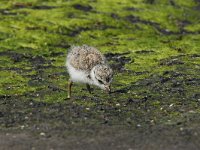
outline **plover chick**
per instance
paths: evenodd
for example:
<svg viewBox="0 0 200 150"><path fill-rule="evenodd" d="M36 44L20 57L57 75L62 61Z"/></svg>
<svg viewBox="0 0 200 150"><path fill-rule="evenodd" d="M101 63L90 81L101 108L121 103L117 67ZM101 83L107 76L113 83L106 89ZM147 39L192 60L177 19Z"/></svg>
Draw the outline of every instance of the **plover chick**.
<svg viewBox="0 0 200 150"><path fill-rule="evenodd" d="M93 47L85 45L81 46L76 46L71 48L67 55L67 59L66 64L70 77L68 87L68 98L72 97L71 96L71 88L73 84L73 82L76 82L85 83L88 90L91 93L90 85L95 85L106 91L110 92L111 91L110 86L113 76L113 72L111 68L107 65L105 57L101 54L102 53Z"/></svg>

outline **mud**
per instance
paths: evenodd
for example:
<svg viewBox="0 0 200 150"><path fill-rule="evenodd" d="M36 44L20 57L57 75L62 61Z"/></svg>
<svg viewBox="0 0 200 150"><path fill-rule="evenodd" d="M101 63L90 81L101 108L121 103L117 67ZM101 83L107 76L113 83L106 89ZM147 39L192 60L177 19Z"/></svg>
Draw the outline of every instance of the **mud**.
<svg viewBox="0 0 200 150"><path fill-rule="evenodd" d="M129 21L134 24L139 22L143 24L153 26L156 30L162 34L167 35L177 35L192 34L199 34L199 31L195 32L191 32L184 29L185 26L191 23L187 21L179 21L178 25L179 27L179 32L170 31L170 30L162 28L161 25L155 22L144 20L143 20L138 17L136 17L132 15L129 16L128 15L125 19Z"/></svg>
<svg viewBox="0 0 200 150"><path fill-rule="evenodd" d="M89 6L78 4L76 4L72 6L74 7L74 8L79 10L86 11L91 11L92 9L92 7L88 5Z"/></svg>
<svg viewBox="0 0 200 150"><path fill-rule="evenodd" d="M17 15L17 13L13 12L12 12L8 9L0 9L0 13L3 15Z"/></svg>
<svg viewBox="0 0 200 150"><path fill-rule="evenodd" d="M199 123L200 119L198 114L194 113L191 109L198 108L200 103L195 99L199 99L200 94L193 92L191 93L185 89L184 83L197 88L200 84L200 80L196 78L191 78L181 69L176 71L165 71L162 76L153 76L132 84L111 94L113 98L132 90L136 92L138 96L136 97L129 95L130 97L126 99L117 100L118 105L113 104L113 101L106 102L102 99L94 96L88 97L82 95L80 100L86 102L92 101L96 104L88 110L84 106L74 103L74 99L70 100L66 99L61 103L52 103L38 102L34 100L34 94L28 93L20 96L2 95L0 108L1 126L2 131L0 135L1 141L1 149L67 149L100 149L136 149L140 150L145 149L186 149L192 149L197 150L199 147ZM163 125L159 120L166 119L162 117L173 111L176 112L182 112L191 111L191 113L180 116L176 120L173 116L170 120L169 124ZM125 62L127 61L125 56L129 53L119 54L108 53L105 57L111 57L115 60L118 57ZM50 84L49 91L40 91L39 95L46 94L53 92L63 92L63 90ZM157 110L158 104L154 103L161 98L160 104L162 109ZM43 59L39 57L33 62L40 64ZM188 101L193 101L193 105ZM175 62L174 65L180 65ZM12 128L16 130L9 130ZM170 101L175 98L176 100ZM144 90L142 93L140 90Z"/></svg>
<svg viewBox="0 0 200 150"><path fill-rule="evenodd" d="M65 99L63 103L56 103L50 104L43 102L37 102L33 99L38 96L27 94L15 97L11 96L1 96L1 127L3 130L0 135L1 139L1 149L25 149L29 148L36 149L67 149L95 149L150 149L198 149L200 145L199 144L199 115L191 113L190 115L177 120L172 121L169 125L165 126L155 121L163 118L159 114L172 112L172 111L186 111L190 105L188 105L189 100L195 100L200 97L199 93L193 93L186 99L182 101L181 97L184 98L187 93L181 82L194 86L199 86L199 80L194 78L187 81L179 80L180 77L183 77L187 75L174 72L166 72L164 76L168 76L167 80L162 77L154 77L140 81L126 88L118 90L111 94L115 97L121 93L126 93L131 90L146 89L146 92L137 92L137 95L141 96L146 95L145 97L133 98L130 94L130 98L119 101L121 106L114 106L112 100L108 104L104 104L103 99L92 97L81 96L81 101L92 101L96 104L89 111L85 110L84 106L74 104L74 100ZM46 94L53 92L63 92L60 88L50 85L48 87L50 91L40 91L39 95ZM154 112L156 105L151 105L155 100L161 98L160 104L161 102L164 110L160 112ZM169 99L177 97L176 101L171 102ZM9 131L9 128L15 128L15 131ZM175 102L175 107L168 107ZM200 101L195 101L198 106ZM155 95L155 93L159 93L159 95ZM179 106L180 101L182 104Z"/></svg>
<svg viewBox="0 0 200 150"><path fill-rule="evenodd" d="M131 16L127 16L126 19L132 23L134 24L135 23L141 22L140 23L152 26L161 33L167 35L176 34L180 34L178 33L177 33L170 31L166 29L161 28L159 24L155 22L144 20L142 20L138 17L137 17L130 15Z"/></svg>
<svg viewBox="0 0 200 150"><path fill-rule="evenodd" d="M44 6L33 6L32 9L34 9L38 10L36 9L40 10L43 9L41 10L46 10L58 8L59 7L52 6L48 6L42 5Z"/></svg>
<svg viewBox="0 0 200 150"><path fill-rule="evenodd" d="M109 53L105 54L106 59L110 61L110 65L112 69L113 67L114 71L118 72L119 71L125 71L125 64L127 63L131 63L134 61L130 59L132 58L128 58L127 56L124 56L130 53L128 52L124 52L126 53Z"/></svg>

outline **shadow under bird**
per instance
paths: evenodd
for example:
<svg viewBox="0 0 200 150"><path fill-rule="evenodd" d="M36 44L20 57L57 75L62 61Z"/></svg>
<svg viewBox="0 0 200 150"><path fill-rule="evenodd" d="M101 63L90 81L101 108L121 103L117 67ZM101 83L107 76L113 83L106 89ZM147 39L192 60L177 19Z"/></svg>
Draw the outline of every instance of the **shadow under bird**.
<svg viewBox="0 0 200 150"><path fill-rule="evenodd" d="M75 82L85 83L88 90L91 94L91 90L90 85L95 85L108 92L112 92L110 87L113 77L113 72L112 70L107 63L105 58L101 53L100 51L93 47L85 45L81 46L75 46L70 49L67 55L66 67L67 67L70 77L68 87L68 98L71 98L71 89L74 81Z"/></svg>

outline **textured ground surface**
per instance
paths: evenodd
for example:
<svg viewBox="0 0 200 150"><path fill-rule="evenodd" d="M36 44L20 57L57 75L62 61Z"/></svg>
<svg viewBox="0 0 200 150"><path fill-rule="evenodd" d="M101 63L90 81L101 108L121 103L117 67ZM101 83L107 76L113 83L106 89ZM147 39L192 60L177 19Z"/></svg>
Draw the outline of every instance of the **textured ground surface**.
<svg viewBox="0 0 200 150"><path fill-rule="evenodd" d="M0 0L0 149L24 150L29 149L55 149L86 150L103 149L152 150L173 150L177 149L184 150L200 150L200 45L200 0L87 0L83 2L78 0ZM66 99L68 75L65 66L65 59L68 48L72 45L81 45L86 44L97 47L104 53L115 72L115 76L113 84L113 92L110 96L94 86L93 94L87 93L85 85L77 84L73 87L73 99Z"/></svg>

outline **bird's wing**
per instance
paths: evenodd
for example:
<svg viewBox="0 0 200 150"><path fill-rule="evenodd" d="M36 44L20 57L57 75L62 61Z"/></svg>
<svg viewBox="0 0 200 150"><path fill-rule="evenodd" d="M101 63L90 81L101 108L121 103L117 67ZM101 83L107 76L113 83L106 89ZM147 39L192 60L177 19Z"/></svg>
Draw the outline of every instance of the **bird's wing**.
<svg viewBox="0 0 200 150"><path fill-rule="evenodd" d="M92 49L86 50L88 49L84 49L78 48L80 49L77 49L73 51L71 51L70 62L71 65L75 68L81 70L90 71L95 65L103 63L105 59L103 55L98 51L96 49Z"/></svg>

